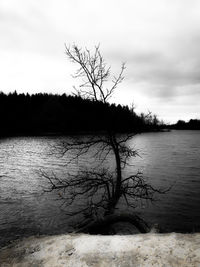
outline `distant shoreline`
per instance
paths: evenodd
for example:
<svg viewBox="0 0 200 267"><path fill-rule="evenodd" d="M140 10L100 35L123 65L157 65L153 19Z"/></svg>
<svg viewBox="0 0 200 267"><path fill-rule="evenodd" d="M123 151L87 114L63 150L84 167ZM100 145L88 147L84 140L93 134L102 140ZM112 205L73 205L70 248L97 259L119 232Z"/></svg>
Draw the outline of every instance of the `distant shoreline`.
<svg viewBox="0 0 200 267"><path fill-rule="evenodd" d="M26 133L15 133L9 134L11 133L5 134L6 133L2 134L0 132L0 138L4 138L21 137L56 137L73 136L92 135L101 135L105 134L105 131L100 131L96 132L90 131L85 131L77 132L71 131L73 132L65 132L67 133L59 132L44 132ZM181 129L173 128L167 129L169 128L165 128L163 129L152 129L148 131L142 131L135 133L133 131L133 134L152 133L163 132L169 132L173 130L182 131L199 131L200 129ZM123 132L119 132L119 134L125 134L130 133L131 135L131 132L126 132L128 133Z"/></svg>

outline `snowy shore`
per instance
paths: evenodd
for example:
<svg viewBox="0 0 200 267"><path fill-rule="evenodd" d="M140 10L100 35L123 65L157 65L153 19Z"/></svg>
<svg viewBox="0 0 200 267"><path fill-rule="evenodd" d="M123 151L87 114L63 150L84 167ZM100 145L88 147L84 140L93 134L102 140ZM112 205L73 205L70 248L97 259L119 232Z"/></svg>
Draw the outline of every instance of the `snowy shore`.
<svg viewBox="0 0 200 267"><path fill-rule="evenodd" d="M9 246L5 247L0 250L0 267L14 266L19 267L39 266L52 267L60 266L73 267L87 267L85 266L102 267L107 266L111 267L118 266L122 267L135 266L164 266L168 267L173 266L193 266L197 267L200 266L200 234L178 234L174 233L168 234L158 234L151 233L147 234L127 235L103 236L95 236L82 234L35 237L31 237L19 242L16 242Z"/></svg>

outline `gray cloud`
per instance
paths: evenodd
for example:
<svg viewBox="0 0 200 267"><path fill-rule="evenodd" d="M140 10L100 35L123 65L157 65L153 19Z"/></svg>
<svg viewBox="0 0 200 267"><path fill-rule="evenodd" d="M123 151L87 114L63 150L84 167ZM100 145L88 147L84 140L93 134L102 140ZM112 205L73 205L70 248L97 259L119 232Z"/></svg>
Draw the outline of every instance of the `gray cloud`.
<svg viewBox="0 0 200 267"><path fill-rule="evenodd" d="M1 37L0 48L0 54L1 58L0 69L2 76L0 83L1 88L15 87L25 91L31 90L28 83L32 83L42 91L44 87L49 89L58 84L60 88L64 88L74 83L71 79L71 65L66 59L64 53L64 43L76 43L90 48L96 44L101 43L102 52L109 63L113 68L114 72L118 70L119 62L127 61L126 80L123 84L123 93L118 100L126 104L133 98L145 107L164 115L168 112L170 117L170 104L174 107L188 101L188 105L196 108L196 114L200 113L197 103L200 101L200 76L199 72L200 62L200 2L196 0L170 0L125 0L83 0L66 1L62 0L42 0L38 1L30 0L0 0L0 33ZM194 115L194 109L188 107L183 117L190 113ZM60 68L65 68L66 63L66 71ZM166 113L162 110L164 106Z"/></svg>

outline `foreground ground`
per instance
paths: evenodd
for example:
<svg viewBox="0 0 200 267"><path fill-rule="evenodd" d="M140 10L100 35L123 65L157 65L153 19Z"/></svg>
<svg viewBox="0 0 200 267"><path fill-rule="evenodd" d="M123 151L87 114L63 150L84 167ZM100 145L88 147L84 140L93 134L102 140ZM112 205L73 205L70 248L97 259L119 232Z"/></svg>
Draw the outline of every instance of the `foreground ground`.
<svg viewBox="0 0 200 267"><path fill-rule="evenodd" d="M87 266L100 267L106 266L111 267L118 266L122 267L135 266L164 266L168 267L173 266L185 266L189 267L194 266L200 266L200 234L159 234L149 233L149 234L102 236L78 235L66 235L39 237L31 237L19 242L13 244L0 250L0 267L17 266L21 267L38 266L50 266L54 267L58 266L83 267Z"/></svg>

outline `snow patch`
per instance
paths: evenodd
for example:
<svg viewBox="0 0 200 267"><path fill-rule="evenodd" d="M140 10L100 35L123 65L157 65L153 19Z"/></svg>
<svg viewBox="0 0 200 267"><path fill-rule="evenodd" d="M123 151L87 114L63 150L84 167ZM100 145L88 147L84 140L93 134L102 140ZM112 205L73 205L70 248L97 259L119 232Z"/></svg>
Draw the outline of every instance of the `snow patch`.
<svg viewBox="0 0 200 267"><path fill-rule="evenodd" d="M11 266L16 267L43 266L47 267L64 266L70 267L105 266L113 267L118 266L162 266L200 266L200 234L178 234L174 233L168 234L162 234L148 233L150 234L125 235L105 236L95 235L66 235L38 237L30 237L20 242L16 242L9 246L5 247L0 250L0 267L6 267Z"/></svg>

